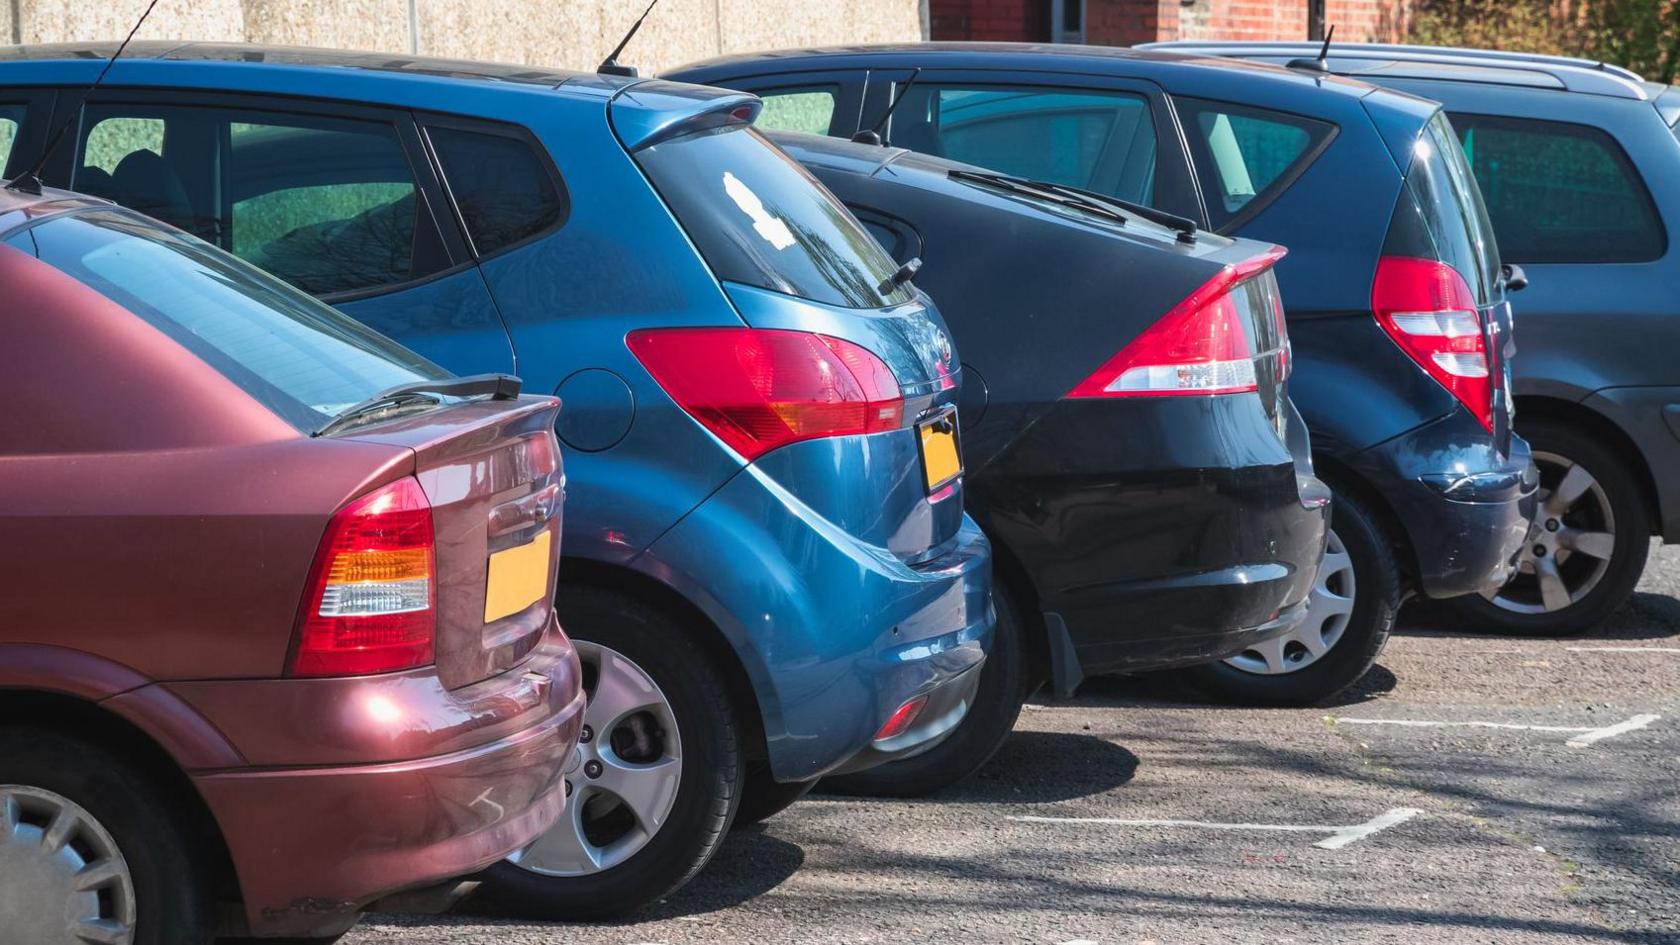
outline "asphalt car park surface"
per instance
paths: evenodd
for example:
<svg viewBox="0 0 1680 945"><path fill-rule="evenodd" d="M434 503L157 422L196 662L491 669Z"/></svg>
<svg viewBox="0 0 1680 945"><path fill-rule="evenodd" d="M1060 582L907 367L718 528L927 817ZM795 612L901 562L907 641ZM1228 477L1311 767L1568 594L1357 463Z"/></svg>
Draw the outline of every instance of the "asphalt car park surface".
<svg viewBox="0 0 1680 945"><path fill-rule="evenodd" d="M1602 632L1589 638L1538 640L1474 634L1438 613L1412 612L1361 689L1329 709L1255 711L1189 704L1157 681L1105 679L1088 683L1072 701L1030 706L998 757L967 784L925 801L881 801L815 796L764 824L737 831L699 879L630 923L595 926L516 924L485 916L369 917L345 941L357 945L390 943L905 942L1680 942L1680 548L1655 548L1639 591Z"/></svg>

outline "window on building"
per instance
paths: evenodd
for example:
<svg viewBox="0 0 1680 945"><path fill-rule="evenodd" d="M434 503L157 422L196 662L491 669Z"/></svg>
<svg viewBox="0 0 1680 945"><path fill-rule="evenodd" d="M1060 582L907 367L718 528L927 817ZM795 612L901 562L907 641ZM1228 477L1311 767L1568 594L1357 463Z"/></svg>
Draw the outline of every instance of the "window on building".
<svg viewBox="0 0 1680 945"><path fill-rule="evenodd" d="M1156 137L1149 104L1143 95L1118 91L1077 90L1027 86L997 88L917 83L911 86L891 118L890 143L1017 176L1088 189L1147 204L1153 199L1156 162Z"/></svg>
<svg viewBox="0 0 1680 945"><path fill-rule="evenodd" d="M1192 160L1201 183L1210 222L1217 228L1249 209L1270 202L1305 165L1320 144L1333 132L1332 124L1263 109L1195 99L1181 98L1174 100L1189 134Z"/></svg>
<svg viewBox="0 0 1680 945"><path fill-rule="evenodd" d="M769 131L786 131L825 135L830 133L837 100L837 87L821 88L781 89L758 92L765 104L755 124L761 129Z"/></svg>
<svg viewBox="0 0 1680 945"><path fill-rule="evenodd" d="M1454 113L1452 118L1488 208L1502 258L1515 263L1589 263L1650 261L1662 257L1666 248L1666 233L1643 180L1621 147L1605 132L1585 125Z"/></svg>
<svg viewBox="0 0 1680 945"><path fill-rule="evenodd" d="M449 189L477 253L485 256L556 226L566 215L565 197L542 157L537 154L531 143L520 137L445 127L429 127L427 133L443 169Z"/></svg>
<svg viewBox="0 0 1680 945"><path fill-rule="evenodd" d="M388 123L209 108L137 105L95 105L88 108L79 162L71 183L73 188L111 199L216 244L315 295L331 295L402 283L422 273L414 261L418 203L416 183L394 127Z"/></svg>

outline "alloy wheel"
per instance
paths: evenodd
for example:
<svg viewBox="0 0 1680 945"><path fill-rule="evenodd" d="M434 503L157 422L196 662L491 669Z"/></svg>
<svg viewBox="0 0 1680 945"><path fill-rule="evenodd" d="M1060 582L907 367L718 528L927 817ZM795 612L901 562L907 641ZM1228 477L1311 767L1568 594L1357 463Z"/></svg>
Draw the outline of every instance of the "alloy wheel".
<svg viewBox="0 0 1680 945"><path fill-rule="evenodd" d="M1225 661L1227 665L1242 671L1259 675L1279 675L1295 672L1315 663L1331 651L1343 636L1350 622L1355 600L1355 578L1352 560L1339 537L1332 529L1328 535L1326 550L1312 590L1305 619L1286 635L1257 645Z"/></svg>
<svg viewBox="0 0 1680 945"><path fill-rule="evenodd" d="M568 804L564 819L539 839L508 859L524 869L549 876L585 876L614 868L638 853L657 833L674 806L682 771L682 750L676 722L669 700L645 670L616 650L581 640L574 642L583 666L588 699L582 736L565 775Z"/></svg>
<svg viewBox="0 0 1680 945"><path fill-rule="evenodd" d="M45 789L19 785L0 785L0 924L24 942L58 945L128 945L135 940L136 900L132 874L112 835L93 815L70 799Z"/></svg>
<svg viewBox="0 0 1680 945"><path fill-rule="evenodd" d="M1616 523L1608 497L1599 481L1584 467L1560 455L1536 450L1532 455L1540 473L1535 527L1519 559L1517 569L1505 586L1484 593L1484 597L1503 610L1528 615L1558 612L1581 600L1597 586L1608 571L1616 542Z"/></svg>

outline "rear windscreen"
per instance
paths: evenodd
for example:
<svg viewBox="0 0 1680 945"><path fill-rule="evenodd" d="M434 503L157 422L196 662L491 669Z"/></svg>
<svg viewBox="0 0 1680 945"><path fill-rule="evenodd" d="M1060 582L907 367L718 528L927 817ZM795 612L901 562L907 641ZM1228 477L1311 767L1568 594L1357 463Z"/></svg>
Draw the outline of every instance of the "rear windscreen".
<svg viewBox="0 0 1680 945"><path fill-rule="evenodd" d="M1480 305L1491 304L1501 265L1491 222L1467 160L1446 116L1438 112L1414 142L1412 158L1385 243L1384 254L1441 260L1454 268L1468 282Z"/></svg>
<svg viewBox="0 0 1680 945"><path fill-rule="evenodd" d="M99 210L52 217L7 237L7 243L30 253L102 294L174 339L302 432L317 429L343 409L393 386L449 376L443 369L270 276L209 245L124 210Z"/></svg>
<svg viewBox="0 0 1680 945"><path fill-rule="evenodd" d="M834 305L856 308L875 308L909 301L915 296L909 287L889 283L898 266L844 207L807 172L752 129L740 125L669 139L636 152L638 161L717 278Z"/></svg>

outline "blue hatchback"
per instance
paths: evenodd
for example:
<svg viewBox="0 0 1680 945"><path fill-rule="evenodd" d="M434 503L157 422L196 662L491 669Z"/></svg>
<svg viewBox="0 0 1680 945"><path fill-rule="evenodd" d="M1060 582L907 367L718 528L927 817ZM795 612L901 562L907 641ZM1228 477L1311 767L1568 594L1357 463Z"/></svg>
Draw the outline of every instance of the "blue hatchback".
<svg viewBox="0 0 1680 945"><path fill-rule="evenodd" d="M753 96L672 83L360 54L162 43L133 46L92 98L81 97L111 49L37 47L0 52L0 116L17 122L11 174L37 159L54 123L80 104L79 130L51 155L43 178L134 207L259 264L456 372L516 371L528 389L561 395L569 488L560 614L583 657L591 700L582 744L568 776L570 821L486 876L488 895L514 912L571 918L618 914L670 892L704 865L732 823L768 816L800 796L816 778L912 755L936 745L967 713L992 629L989 544L964 511L955 418L959 365L937 311L839 203L750 126L760 106ZM455 470L462 482L519 477L489 460ZM484 600L441 601L440 607L484 608Z"/></svg>

